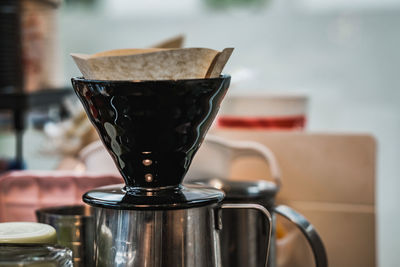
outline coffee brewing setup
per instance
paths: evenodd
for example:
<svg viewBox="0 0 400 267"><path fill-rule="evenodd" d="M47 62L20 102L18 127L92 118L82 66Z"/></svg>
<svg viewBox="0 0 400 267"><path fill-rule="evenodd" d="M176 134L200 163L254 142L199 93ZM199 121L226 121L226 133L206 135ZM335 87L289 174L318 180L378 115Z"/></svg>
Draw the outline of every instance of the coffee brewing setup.
<svg viewBox="0 0 400 267"><path fill-rule="evenodd" d="M304 218L287 207L274 207L274 197L279 189L280 181L276 185L270 182L266 188L247 184L219 180L217 187L211 179L201 182L181 184L217 113L230 84L231 77L221 73L233 50L229 48L220 51L204 48L158 49L127 49L106 51L92 55L71 54L84 77L72 78L73 87L87 114L126 183L98 188L84 194L83 200L92 207L94 218L94 249L93 262L95 266L171 267L236 266L275 266L275 238L274 213L281 214L297 225L307 239L313 251L317 267L327 267L327 262L324 247L316 231ZM234 229L240 225L239 235ZM254 193L256 187L261 190Z"/></svg>
<svg viewBox="0 0 400 267"><path fill-rule="evenodd" d="M214 77L185 79L125 81L121 80L95 80L84 78L72 78L72 84L90 119L124 179L125 184L102 187L86 193L83 197L84 202L92 206L94 211L95 227L94 261L96 266L199 266L221 266L220 243L219 231L223 227L220 214L222 209L257 209L265 216L265 228L271 233L271 216L263 206L256 204L221 204L225 194L220 190L202 185L182 185L182 181L193 159L216 115L230 84L230 75L218 75ZM268 251L269 241L265 245L265 251Z"/></svg>

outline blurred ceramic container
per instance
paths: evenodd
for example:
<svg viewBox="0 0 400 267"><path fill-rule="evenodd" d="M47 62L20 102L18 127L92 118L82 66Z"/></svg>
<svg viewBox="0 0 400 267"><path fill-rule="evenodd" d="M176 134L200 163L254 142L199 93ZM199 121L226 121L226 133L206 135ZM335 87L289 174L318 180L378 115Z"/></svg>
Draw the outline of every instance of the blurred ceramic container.
<svg viewBox="0 0 400 267"><path fill-rule="evenodd" d="M236 95L228 96L224 101L221 107L221 111L216 124L221 128L235 128L258 129L285 130L300 130L304 129L306 125L308 98L304 95L297 95L291 94L283 95L261 94L248 94L244 95Z"/></svg>
<svg viewBox="0 0 400 267"><path fill-rule="evenodd" d="M232 168L236 160L240 159L249 158L251 159L256 158L262 161L265 165L269 166L271 177L279 187L281 183L280 178L280 170L276 159L273 153L266 147L259 143L251 141L236 141L209 134L208 133L202 145L199 149L194 158L190 168L185 178L185 182L186 182L203 178L230 178Z"/></svg>
<svg viewBox="0 0 400 267"><path fill-rule="evenodd" d="M102 142L100 140L91 143L82 149L79 154L79 160L84 164L86 172L101 174L107 174L120 175L120 174L117 168L110 155L105 148Z"/></svg>

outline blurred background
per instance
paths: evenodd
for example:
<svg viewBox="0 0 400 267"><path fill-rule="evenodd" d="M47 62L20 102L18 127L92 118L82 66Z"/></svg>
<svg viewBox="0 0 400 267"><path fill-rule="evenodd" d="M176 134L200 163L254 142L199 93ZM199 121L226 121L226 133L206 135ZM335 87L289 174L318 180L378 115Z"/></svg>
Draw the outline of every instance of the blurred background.
<svg viewBox="0 0 400 267"><path fill-rule="evenodd" d="M75 52L88 54L111 49L148 47L178 34L185 34L185 47L208 47L221 50L225 47L236 47L224 72L232 74L232 84L229 94L264 93L307 95L309 99L306 130L314 132L359 132L372 134L377 140L377 243L379 267L396 267L400 261L400 193L400 81L399 77L400 63L400 0L185 0L153 0L143 1L121 0L65 0L59 8L56 21L58 25L52 36L59 44L60 75L57 79L58 86L70 88L70 78L80 74L69 54ZM58 107L29 113L26 120L27 126L23 139L24 161L28 169L53 169L58 166L61 156L48 151L48 135L43 133L47 121L57 122L64 118ZM3 129L0 133L0 157L11 158L15 155L15 134L7 122L13 119L4 111L1 122ZM58 131L48 126L47 131Z"/></svg>

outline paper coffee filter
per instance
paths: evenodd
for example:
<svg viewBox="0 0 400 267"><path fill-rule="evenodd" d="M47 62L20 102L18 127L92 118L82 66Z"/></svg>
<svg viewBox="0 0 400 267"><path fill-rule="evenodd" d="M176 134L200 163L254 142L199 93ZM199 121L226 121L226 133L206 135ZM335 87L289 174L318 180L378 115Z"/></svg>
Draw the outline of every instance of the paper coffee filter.
<svg viewBox="0 0 400 267"><path fill-rule="evenodd" d="M118 49L101 52L96 53L88 57L91 58L103 57L112 56L123 56L139 54L143 54L152 52L156 52L164 50L168 50L169 49L157 48L149 48L145 49Z"/></svg>
<svg viewBox="0 0 400 267"><path fill-rule="evenodd" d="M185 36L181 34L170 38L150 47L159 48L182 48L184 43L185 37Z"/></svg>
<svg viewBox="0 0 400 267"><path fill-rule="evenodd" d="M121 49L102 52L91 55L79 54L71 54L75 62L83 75L85 79L104 80L159 80L182 79L192 79L201 78L218 77L230 56L234 48L228 48L221 52L212 49L204 48L186 48L176 49L148 48L146 49Z"/></svg>

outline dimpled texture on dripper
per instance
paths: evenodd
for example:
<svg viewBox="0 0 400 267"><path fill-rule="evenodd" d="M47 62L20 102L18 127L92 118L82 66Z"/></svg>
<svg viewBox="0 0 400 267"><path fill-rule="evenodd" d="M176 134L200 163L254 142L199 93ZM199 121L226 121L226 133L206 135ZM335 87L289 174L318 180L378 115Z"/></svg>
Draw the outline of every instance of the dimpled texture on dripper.
<svg viewBox="0 0 400 267"><path fill-rule="evenodd" d="M193 157L217 113L221 102L229 85L230 76L223 76L219 78L169 81L124 82L118 81L95 81L80 79L73 79L73 85L78 96L83 104L90 119L96 128L103 142L113 158L128 187L155 187L176 186L180 184L189 167Z"/></svg>

